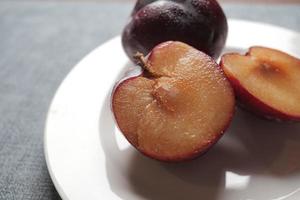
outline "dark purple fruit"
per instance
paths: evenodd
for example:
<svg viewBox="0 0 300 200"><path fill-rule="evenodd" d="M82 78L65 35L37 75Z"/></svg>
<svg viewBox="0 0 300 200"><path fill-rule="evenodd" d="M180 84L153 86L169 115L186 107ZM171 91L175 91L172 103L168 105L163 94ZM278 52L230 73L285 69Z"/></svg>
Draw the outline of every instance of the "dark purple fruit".
<svg viewBox="0 0 300 200"><path fill-rule="evenodd" d="M128 56L133 60L133 57L138 51L146 55L150 52L153 47L162 42L171 40L184 42L215 58L219 56L226 42L228 27L226 17L220 5L214 0L138 0L132 13L130 21L126 26L123 32L122 39L123 46Z"/></svg>

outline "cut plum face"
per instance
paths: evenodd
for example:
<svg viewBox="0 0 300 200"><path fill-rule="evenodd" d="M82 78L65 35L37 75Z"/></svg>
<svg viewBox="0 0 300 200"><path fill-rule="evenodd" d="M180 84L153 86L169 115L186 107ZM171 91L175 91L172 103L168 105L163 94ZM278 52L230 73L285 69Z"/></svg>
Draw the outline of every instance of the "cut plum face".
<svg viewBox="0 0 300 200"><path fill-rule="evenodd" d="M145 108L154 100L151 94L154 85L154 81L143 77L133 77L122 82L115 90L113 97L113 104L112 104L116 119L116 121L121 123L121 129L123 133L126 133L126 137L129 142L134 145L138 144L137 137L137 130L138 122L143 115Z"/></svg>
<svg viewBox="0 0 300 200"><path fill-rule="evenodd" d="M144 66L150 75L131 78L124 81L118 85L113 95L112 104L115 117L120 129L133 146L143 153L155 159L166 161L178 161L190 159L199 155L205 151L219 139L229 125L234 111L234 96L233 91L222 70L209 56L181 42L165 42L154 48L150 54Z"/></svg>
<svg viewBox="0 0 300 200"><path fill-rule="evenodd" d="M252 47L245 56L237 54L227 54L222 57L221 61L221 65L233 86L236 92L237 97L246 108L265 117L286 120L300 120L300 60L285 53L277 50L263 47Z"/></svg>

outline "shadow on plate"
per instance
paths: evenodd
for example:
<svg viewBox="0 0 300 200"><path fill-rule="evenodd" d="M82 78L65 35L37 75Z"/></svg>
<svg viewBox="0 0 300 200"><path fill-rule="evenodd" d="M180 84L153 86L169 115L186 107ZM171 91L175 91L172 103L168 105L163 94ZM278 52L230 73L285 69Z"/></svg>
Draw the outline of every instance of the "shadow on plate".
<svg viewBox="0 0 300 200"><path fill-rule="evenodd" d="M145 199L166 200L170 199L175 200L187 199L192 200L197 199L214 200L219 199L222 194L231 187L250 191L257 187L264 187L257 185L251 180L253 176L271 177L277 179L282 179L300 174L300 125L295 123L279 123L265 120L238 109L231 125L223 138L212 148L204 155L194 160L182 163L173 164L156 161L148 158L139 153L132 147L120 149L117 142L115 134L121 134L117 131L110 107L110 94L108 94L100 114L100 139L106 158L106 167L108 180L112 191L122 199ZM229 177L233 174L237 177L249 177L246 183L239 182L234 184Z"/></svg>

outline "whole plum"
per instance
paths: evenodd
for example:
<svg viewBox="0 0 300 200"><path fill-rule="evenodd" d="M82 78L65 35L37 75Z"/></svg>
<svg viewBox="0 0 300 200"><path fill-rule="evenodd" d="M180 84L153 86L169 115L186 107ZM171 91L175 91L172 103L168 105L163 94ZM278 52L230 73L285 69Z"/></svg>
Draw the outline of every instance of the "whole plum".
<svg viewBox="0 0 300 200"><path fill-rule="evenodd" d="M184 42L215 58L219 56L226 42L228 27L226 17L218 2L214 0L138 0L132 12L129 22L124 29L122 36L122 43L126 53L133 60L134 55L138 52L142 53L145 55L149 53L153 47L162 42L171 40Z"/></svg>

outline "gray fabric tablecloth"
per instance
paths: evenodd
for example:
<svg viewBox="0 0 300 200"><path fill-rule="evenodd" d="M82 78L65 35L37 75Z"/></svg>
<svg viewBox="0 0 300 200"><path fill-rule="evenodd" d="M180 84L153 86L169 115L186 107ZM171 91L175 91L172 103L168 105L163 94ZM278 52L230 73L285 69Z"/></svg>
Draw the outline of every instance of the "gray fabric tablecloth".
<svg viewBox="0 0 300 200"><path fill-rule="evenodd" d="M43 152L43 133L47 111L52 98L56 90L63 79L75 64L84 56L100 44L121 32L133 5L126 3L94 3L47 1L0 1L0 128L0 200L7 200L15 199L34 200L60 199L53 185L48 173ZM300 6L243 5L225 4L224 8L228 17L265 22L300 31Z"/></svg>

